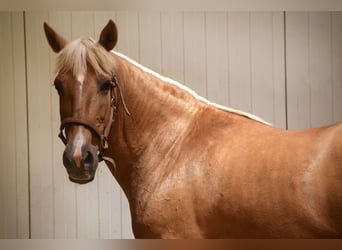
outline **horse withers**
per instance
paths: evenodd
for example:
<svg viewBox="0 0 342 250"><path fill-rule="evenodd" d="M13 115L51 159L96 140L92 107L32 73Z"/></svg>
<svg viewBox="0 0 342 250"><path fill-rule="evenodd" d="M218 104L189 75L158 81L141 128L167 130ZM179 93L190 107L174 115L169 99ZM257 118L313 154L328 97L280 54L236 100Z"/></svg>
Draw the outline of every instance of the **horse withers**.
<svg viewBox="0 0 342 250"><path fill-rule="evenodd" d="M338 124L312 129L289 131L275 128L251 115L212 103L199 96L189 89L142 66L118 52L112 51L119 37L116 26L111 19L101 32L98 42L88 37L69 42L45 23L44 28L47 39L52 49L57 53L55 86L59 94L61 125L60 136L66 145L63 157L63 161L71 181L83 184L93 180L99 160L104 160L128 198L131 212L134 235L138 238L338 238L342 235L342 125Z"/></svg>

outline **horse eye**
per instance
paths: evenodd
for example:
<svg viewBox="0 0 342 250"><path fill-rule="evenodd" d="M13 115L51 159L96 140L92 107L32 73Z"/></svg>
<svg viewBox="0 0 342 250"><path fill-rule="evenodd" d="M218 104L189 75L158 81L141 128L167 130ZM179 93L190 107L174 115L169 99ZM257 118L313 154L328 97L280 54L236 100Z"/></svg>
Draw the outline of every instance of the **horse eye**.
<svg viewBox="0 0 342 250"><path fill-rule="evenodd" d="M63 91L63 89L62 82L60 80L56 79L54 82L55 89L56 89L59 95L61 95Z"/></svg>
<svg viewBox="0 0 342 250"><path fill-rule="evenodd" d="M107 80L103 82L100 86L100 90L101 94L107 94L107 93L110 89L112 87L112 83L111 80Z"/></svg>

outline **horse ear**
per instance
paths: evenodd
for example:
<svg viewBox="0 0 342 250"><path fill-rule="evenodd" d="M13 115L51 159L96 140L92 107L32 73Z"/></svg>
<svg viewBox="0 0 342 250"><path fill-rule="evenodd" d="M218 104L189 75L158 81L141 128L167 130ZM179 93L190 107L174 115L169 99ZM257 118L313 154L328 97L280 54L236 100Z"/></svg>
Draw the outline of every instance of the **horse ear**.
<svg viewBox="0 0 342 250"><path fill-rule="evenodd" d="M112 50L115 46L117 42L118 38L118 33L117 28L115 24L112 20L109 20L109 21L102 31L101 32L99 40L99 44L101 45L108 51Z"/></svg>
<svg viewBox="0 0 342 250"><path fill-rule="evenodd" d="M53 51L57 53L61 51L68 43L68 41L60 35L55 32L45 21L44 24L44 28L45 34L49 44L53 50Z"/></svg>

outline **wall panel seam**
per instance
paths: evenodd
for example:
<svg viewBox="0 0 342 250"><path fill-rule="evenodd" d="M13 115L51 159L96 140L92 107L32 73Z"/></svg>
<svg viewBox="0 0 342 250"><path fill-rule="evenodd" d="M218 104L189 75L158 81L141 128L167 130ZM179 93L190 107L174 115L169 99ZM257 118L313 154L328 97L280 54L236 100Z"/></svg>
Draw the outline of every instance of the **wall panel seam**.
<svg viewBox="0 0 342 250"><path fill-rule="evenodd" d="M334 40L333 29L334 24L333 21L333 14L334 13L330 12L330 59L331 69L330 73L331 89L331 96L332 100L331 105L331 115L332 121L330 122L335 122L335 107L334 102L335 104L334 89L334 75L335 71L334 66L334 43L333 38Z"/></svg>
<svg viewBox="0 0 342 250"><path fill-rule="evenodd" d="M15 61L14 50L15 48L13 47L14 43L14 34L13 27L14 29L13 18L13 11L10 16L11 35L10 33L12 43L11 50L12 64L11 66L13 70L11 73L12 73L13 84L12 87L13 95L15 96L16 82L15 71ZM15 234L17 238L18 236L18 230L19 226L18 217L18 206L19 202L18 197L18 182L17 178L18 174L18 161L16 155L14 158L14 174L16 179L15 180L15 192L16 198L15 202L16 210L15 215L16 213L16 221ZM17 125L16 124L16 101L14 96L11 104L14 108L13 109L14 114L13 119L13 124ZM17 130L15 127L14 132L14 139L13 139L15 143L14 146L15 151L17 147Z"/></svg>
<svg viewBox="0 0 342 250"><path fill-rule="evenodd" d="M285 100L285 127L287 131L289 129L288 114L288 79L287 62L288 64L287 57L287 28L286 24L287 20L286 18L287 13L285 10L283 13L283 25L284 43L284 84L285 92L284 90Z"/></svg>
<svg viewBox="0 0 342 250"><path fill-rule="evenodd" d="M27 125L26 123L27 131L27 154L28 174L28 200L29 228L29 239L33 238L32 237L32 233L31 208L31 183L30 178L31 180L30 165L30 146L29 119L29 108L28 81L28 68L27 47L27 42L26 15L26 11L23 11L23 18L24 38L24 45L25 71L26 101L26 105Z"/></svg>

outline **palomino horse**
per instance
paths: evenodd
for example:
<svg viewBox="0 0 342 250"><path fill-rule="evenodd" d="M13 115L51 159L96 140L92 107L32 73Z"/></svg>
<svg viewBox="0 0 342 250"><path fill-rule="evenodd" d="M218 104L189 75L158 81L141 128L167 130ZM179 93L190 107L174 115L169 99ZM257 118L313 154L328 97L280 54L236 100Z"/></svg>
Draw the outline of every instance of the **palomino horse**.
<svg viewBox="0 0 342 250"><path fill-rule="evenodd" d="M342 236L342 123L321 128L293 131L287 131L275 128L250 115L211 103L180 84L159 75L118 53L112 51L117 41L117 30L113 21L109 21L102 31L98 42L88 38L79 39L69 43L45 23L44 27L47 39L53 50L58 53L55 85L60 97L61 137L66 145L63 158L70 180L77 183L87 183L93 179L99 161L104 160L127 196L130 206L134 235L138 238L312 238L336 238Z"/></svg>

